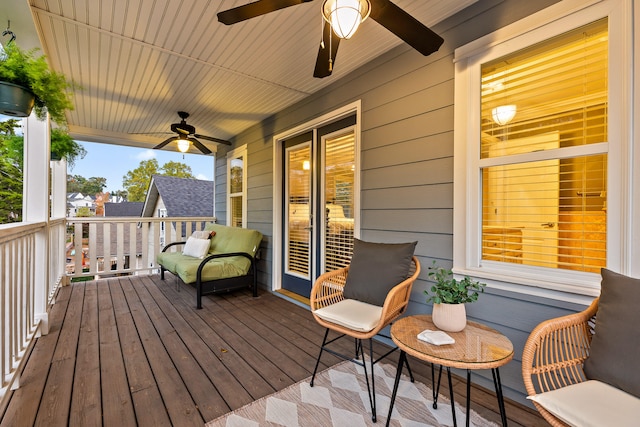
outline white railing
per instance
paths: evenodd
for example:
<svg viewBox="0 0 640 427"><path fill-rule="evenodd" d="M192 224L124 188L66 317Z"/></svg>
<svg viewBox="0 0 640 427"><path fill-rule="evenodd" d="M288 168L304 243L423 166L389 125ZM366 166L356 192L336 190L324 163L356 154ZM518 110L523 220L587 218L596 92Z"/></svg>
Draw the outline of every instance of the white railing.
<svg viewBox="0 0 640 427"><path fill-rule="evenodd" d="M81 277L86 276L97 277L115 274L149 274L157 271L156 255L169 243L185 240L193 231L202 229L206 223L215 222L215 217L164 217L160 218L118 217L67 217L66 275L70 277Z"/></svg>
<svg viewBox="0 0 640 427"><path fill-rule="evenodd" d="M25 223L0 225L0 414L4 411L11 391L19 386L20 375L28 353L38 335L48 333L48 312L59 286L68 282L65 277L93 276L98 277L110 274L130 274L151 273L157 268L155 261L156 255L168 243L182 241L195 230L201 230L206 223L215 222L215 217L168 218L83 218L53 219L46 222Z"/></svg>
<svg viewBox="0 0 640 427"><path fill-rule="evenodd" d="M64 243L65 219L46 222L10 224L0 225L0 327L1 331L0 346L0 414L5 406L9 390L17 388L19 384L19 375L26 360L25 356L38 333L46 334L48 330L48 322L47 313L56 291L62 280L64 265L59 258L59 249Z"/></svg>

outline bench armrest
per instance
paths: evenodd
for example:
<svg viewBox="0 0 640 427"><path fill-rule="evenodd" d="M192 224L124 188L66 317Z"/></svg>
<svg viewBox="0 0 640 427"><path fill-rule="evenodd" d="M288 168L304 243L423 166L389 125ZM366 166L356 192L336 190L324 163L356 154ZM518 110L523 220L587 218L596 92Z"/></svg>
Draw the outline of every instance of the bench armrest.
<svg viewBox="0 0 640 427"><path fill-rule="evenodd" d="M163 247L162 251L160 252L165 252L166 250L172 246L181 245L185 245L186 243L186 241L181 241L183 242L174 242L167 245Z"/></svg>
<svg viewBox="0 0 640 427"><path fill-rule="evenodd" d="M237 256L242 256L250 260L252 269L254 265L255 258L248 253L242 252L235 252L233 253L226 253L209 255L204 258L200 264L197 271L197 281L200 282L203 268L204 268L208 261L215 259L225 258Z"/></svg>

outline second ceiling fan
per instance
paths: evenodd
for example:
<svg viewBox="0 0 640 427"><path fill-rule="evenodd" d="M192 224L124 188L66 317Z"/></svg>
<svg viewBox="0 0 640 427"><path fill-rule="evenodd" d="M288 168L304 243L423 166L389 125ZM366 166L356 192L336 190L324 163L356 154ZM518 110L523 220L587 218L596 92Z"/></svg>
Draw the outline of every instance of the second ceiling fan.
<svg viewBox="0 0 640 427"><path fill-rule="evenodd" d="M225 145L231 145L231 142L226 140L221 139L196 133L195 127L186 123L186 119L190 116L188 112L178 111L178 114L181 119L180 123L173 123L170 127L172 132L176 133L178 136L170 137L154 147L154 149L161 149L173 141L176 141L179 151L183 153L187 152L191 144L192 144L201 152L206 155L211 154L211 151L196 138L199 138Z"/></svg>
<svg viewBox="0 0 640 427"><path fill-rule="evenodd" d="M325 18L321 43L318 53L314 71L314 77L323 78L331 75L338 48L341 38L349 38L355 31L360 23L369 16L422 54L426 56L437 51L445 40L412 16L388 0L323 0L322 14ZM289 7L309 2L314 0L260 0L217 13L218 20L227 25L233 24ZM346 29L342 27L338 20L345 16L352 18ZM338 12L346 14L339 16ZM336 32L341 33L340 37Z"/></svg>

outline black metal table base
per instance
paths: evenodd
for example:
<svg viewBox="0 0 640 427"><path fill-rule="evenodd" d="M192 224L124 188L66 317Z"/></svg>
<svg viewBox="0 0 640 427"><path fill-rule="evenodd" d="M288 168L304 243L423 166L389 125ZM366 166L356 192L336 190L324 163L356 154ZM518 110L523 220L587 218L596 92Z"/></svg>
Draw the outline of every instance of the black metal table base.
<svg viewBox="0 0 640 427"><path fill-rule="evenodd" d="M491 368L502 423L503 427L507 427L507 420L501 381L499 372L499 368ZM400 380L402 374L403 364L406 364L406 352L401 350L396 373L386 424L387 427L389 426ZM431 364L432 378L433 408L437 410L437 402L439 394L443 365L439 366L437 386L435 382L435 369L434 364ZM466 388L466 427L470 426L470 414L471 370L467 369ZM453 425L457 427L457 423L455 409L454 395L451 376L451 371L449 367L446 367L450 396Z"/></svg>

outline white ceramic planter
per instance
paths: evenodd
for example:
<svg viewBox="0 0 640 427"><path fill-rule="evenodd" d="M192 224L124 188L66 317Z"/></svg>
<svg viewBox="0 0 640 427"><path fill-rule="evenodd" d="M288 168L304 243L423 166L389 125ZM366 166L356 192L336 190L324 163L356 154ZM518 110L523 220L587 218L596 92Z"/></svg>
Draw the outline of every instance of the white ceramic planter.
<svg viewBox="0 0 640 427"><path fill-rule="evenodd" d="M464 329L466 325L466 313L465 304L433 304L432 319L434 324L437 328L447 332L458 332Z"/></svg>

